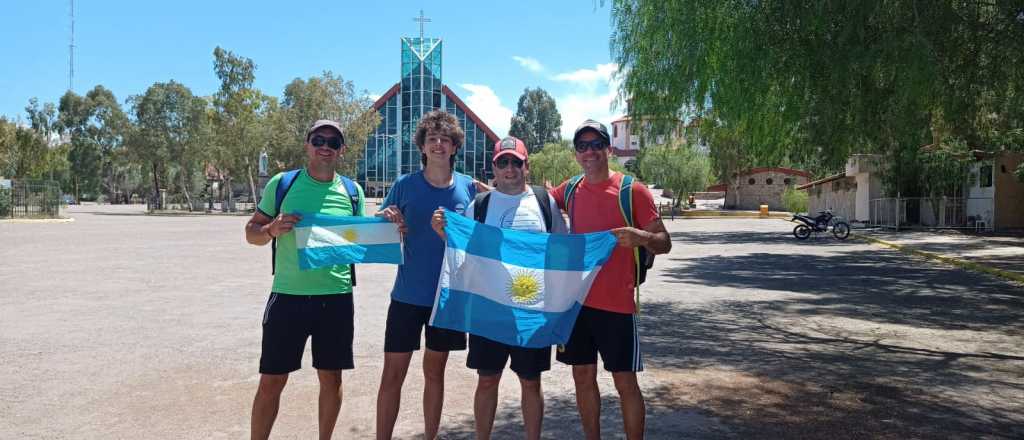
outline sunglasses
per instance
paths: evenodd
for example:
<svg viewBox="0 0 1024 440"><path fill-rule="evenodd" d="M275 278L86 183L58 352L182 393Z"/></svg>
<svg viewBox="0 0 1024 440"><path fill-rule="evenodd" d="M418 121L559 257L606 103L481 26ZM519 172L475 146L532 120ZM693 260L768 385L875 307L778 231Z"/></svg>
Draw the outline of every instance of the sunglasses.
<svg viewBox="0 0 1024 440"><path fill-rule="evenodd" d="M495 161L494 163L497 168L502 169L507 168L510 164L516 168L522 168L524 164L524 161L518 159L506 157L502 157Z"/></svg>
<svg viewBox="0 0 1024 440"><path fill-rule="evenodd" d="M310 140L311 145L318 148L326 145L329 148L335 150L339 150L342 145L341 139L337 137L325 137L318 135L314 135Z"/></svg>
<svg viewBox="0 0 1024 440"><path fill-rule="evenodd" d="M599 151L606 148L610 145L602 140L598 139L587 142L585 141L577 141L574 145L575 151L578 153L585 153L589 149L595 151Z"/></svg>

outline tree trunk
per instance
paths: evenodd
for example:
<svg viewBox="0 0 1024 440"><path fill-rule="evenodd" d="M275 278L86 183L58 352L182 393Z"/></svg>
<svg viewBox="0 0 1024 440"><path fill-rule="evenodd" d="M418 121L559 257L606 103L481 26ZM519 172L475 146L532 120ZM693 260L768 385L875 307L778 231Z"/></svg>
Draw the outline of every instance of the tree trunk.
<svg viewBox="0 0 1024 440"><path fill-rule="evenodd" d="M159 189L158 166L155 160L152 164L153 168L152 170L153 178L153 185L152 203L154 207L153 209L161 209L159 195Z"/></svg>
<svg viewBox="0 0 1024 440"><path fill-rule="evenodd" d="M250 188L251 192L251 199L254 205L255 210L256 196L256 188L251 167L251 165L247 167L247 175L249 179Z"/></svg>
<svg viewBox="0 0 1024 440"><path fill-rule="evenodd" d="M188 187L186 177L187 172L182 169L181 176L182 186L182 190L186 200L187 205L187 209L189 212L193 211L193 206Z"/></svg>

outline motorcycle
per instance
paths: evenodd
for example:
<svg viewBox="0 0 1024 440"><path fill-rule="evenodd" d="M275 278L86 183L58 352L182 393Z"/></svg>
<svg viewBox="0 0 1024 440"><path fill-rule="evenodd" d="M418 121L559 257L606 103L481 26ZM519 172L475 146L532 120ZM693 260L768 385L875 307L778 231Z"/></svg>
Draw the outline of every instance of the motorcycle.
<svg viewBox="0 0 1024 440"><path fill-rule="evenodd" d="M793 228L793 235L798 239L803 240L808 238L813 233L817 233L828 232L831 228L831 232L836 239L844 240L850 235L850 225L840 217L834 216L830 208L819 212L817 216L813 217L807 215L795 214L790 221L801 223Z"/></svg>

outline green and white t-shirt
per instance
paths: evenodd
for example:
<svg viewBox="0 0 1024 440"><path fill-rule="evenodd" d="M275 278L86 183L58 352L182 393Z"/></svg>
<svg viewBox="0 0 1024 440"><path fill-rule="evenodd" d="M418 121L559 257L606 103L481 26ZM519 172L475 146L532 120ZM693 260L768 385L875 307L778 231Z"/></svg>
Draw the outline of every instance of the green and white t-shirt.
<svg viewBox="0 0 1024 440"><path fill-rule="evenodd" d="M314 295L345 293L352 293L350 273L348 265L341 265L309 270L299 270L294 232L288 232L277 238L277 249L274 280L272 291L283 294ZM330 182L320 182L310 177L304 168L299 174L282 202L281 211L286 214L299 213L318 213L327 215L346 216L356 215L344 185L337 176ZM262 198L258 206L259 211L270 217L276 217L279 213L274 209L276 189L283 175L279 173L270 179L263 192ZM360 204L365 200L362 188L357 184ZM359 212L366 212L360 207Z"/></svg>

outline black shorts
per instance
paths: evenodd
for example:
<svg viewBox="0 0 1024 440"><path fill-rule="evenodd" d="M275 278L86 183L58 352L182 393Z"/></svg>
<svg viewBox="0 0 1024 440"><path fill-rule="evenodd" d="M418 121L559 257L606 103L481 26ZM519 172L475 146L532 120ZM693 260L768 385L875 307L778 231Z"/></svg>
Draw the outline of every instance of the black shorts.
<svg viewBox="0 0 1024 440"><path fill-rule="evenodd" d="M260 360L259 372L263 374L286 374L301 368L301 361L307 338L312 337L313 368L327 370L354 369L353 357L354 313L352 294L308 295L297 295L272 293L266 305L263 320L262 354Z"/></svg>
<svg viewBox="0 0 1024 440"><path fill-rule="evenodd" d="M386 323L384 352L403 353L419 350L422 330L425 326L426 348L435 351L445 352L462 350L466 349L466 333L427 325L432 311L432 307L419 306L392 300L388 310Z"/></svg>
<svg viewBox="0 0 1024 440"><path fill-rule="evenodd" d="M516 373L520 378L530 380L538 379L541 373L550 369L551 359L551 348L527 348L507 345L480 336L469 334L469 348L467 360L467 367L477 369L480 375L494 375L500 373L505 367L506 362L511 358L511 370Z"/></svg>
<svg viewBox="0 0 1024 440"><path fill-rule="evenodd" d="M570 365L579 365L596 364L598 352L604 362L604 369L611 372L637 372L643 370L642 356L640 349L635 315L605 311L584 306L581 310L567 344L558 347L556 358L559 362Z"/></svg>

